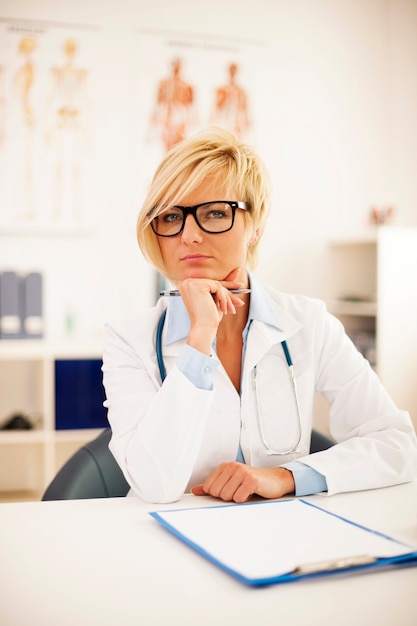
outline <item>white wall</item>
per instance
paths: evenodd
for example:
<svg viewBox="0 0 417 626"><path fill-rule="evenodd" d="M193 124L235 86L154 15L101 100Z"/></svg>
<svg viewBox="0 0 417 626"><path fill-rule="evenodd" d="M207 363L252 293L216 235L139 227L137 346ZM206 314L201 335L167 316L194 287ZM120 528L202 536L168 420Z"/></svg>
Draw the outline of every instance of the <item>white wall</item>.
<svg viewBox="0 0 417 626"><path fill-rule="evenodd" d="M398 224L416 227L417 165L417 2L410 0L214 0L208 3L201 0L87 0L0 0L0 17L44 20L96 25L102 61L101 106L96 112L102 133L97 137L94 156L97 175L95 192L97 208L96 227L90 236L74 237L0 236L0 268L40 269L45 273L47 327L50 338L64 333L67 308L72 307L79 335L100 336L103 323L109 317L128 314L148 306L153 300L153 274L140 255L135 239L135 187L141 172L131 172L129 160L128 89L132 37L138 28L176 31L245 39L267 44L268 57L264 71L267 94L257 129L257 144L271 171L274 183L274 211L263 244L259 275L281 289L325 296L326 241L333 236L362 232L369 228L366 217L371 206L395 202Z"/></svg>

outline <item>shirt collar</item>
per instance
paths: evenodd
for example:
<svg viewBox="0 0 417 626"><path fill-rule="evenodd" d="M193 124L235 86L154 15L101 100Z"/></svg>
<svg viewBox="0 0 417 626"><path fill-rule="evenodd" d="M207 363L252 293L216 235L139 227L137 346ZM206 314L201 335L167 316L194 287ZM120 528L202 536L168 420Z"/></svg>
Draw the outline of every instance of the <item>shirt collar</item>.
<svg viewBox="0 0 417 626"><path fill-rule="evenodd" d="M276 328L279 330L283 330L276 312L266 291L263 287L256 279L249 275L251 294L249 314L247 328L248 329L252 321L258 321ZM165 343L167 345L183 339L188 336L190 328L190 322L188 313L181 297L171 297L169 304L169 314L167 320L167 329Z"/></svg>
<svg viewBox="0 0 417 626"><path fill-rule="evenodd" d="M167 320L167 329L165 341L165 344L168 345L184 338L188 336L190 328L190 322L187 310L181 297L171 297L169 303L169 314Z"/></svg>
<svg viewBox="0 0 417 626"><path fill-rule="evenodd" d="M258 321L264 323L280 330L284 330L277 313L267 292L260 282L259 282L250 275L251 296L249 314L248 320L249 324L253 321Z"/></svg>

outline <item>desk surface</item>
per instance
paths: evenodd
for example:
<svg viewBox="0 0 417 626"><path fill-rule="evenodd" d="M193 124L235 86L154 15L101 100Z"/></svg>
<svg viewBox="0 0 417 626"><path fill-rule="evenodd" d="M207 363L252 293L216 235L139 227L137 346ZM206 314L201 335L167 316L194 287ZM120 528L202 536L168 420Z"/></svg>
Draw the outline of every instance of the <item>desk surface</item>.
<svg viewBox="0 0 417 626"><path fill-rule="evenodd" d="M133 498L0 504L0 623L4 626L139 626L168 625L173 626L274 625L282 623L288 626L321 625L351 626L353 622L364 626L415 626L417 622L417 567L357 574L347 574L255 589L248 588L186 546L165 530L146 513L151 510L189 506L211 506L215 501L190 495L174 505L152 505ZM417 547L417 482L385 489L326 497L316 496L307 498L322 507Z"/></svg>

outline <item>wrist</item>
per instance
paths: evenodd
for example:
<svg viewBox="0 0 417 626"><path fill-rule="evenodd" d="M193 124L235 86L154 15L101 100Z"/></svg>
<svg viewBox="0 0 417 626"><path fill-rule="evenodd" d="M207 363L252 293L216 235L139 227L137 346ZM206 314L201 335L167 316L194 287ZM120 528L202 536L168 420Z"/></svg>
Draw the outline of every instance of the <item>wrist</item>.
<svg viewBox="0 0 417 626"><path fill-rule="evenodd" d="M188 336L186 343L190 346L202 353L211 356L212 352L212 348L213 340L215 336L215 332L210 331L206 328L201 328L197 329L191 329Z"/></svg>
<svg viewBox="0 0 417 626"><path fill-rule="evenodd" d="M277 468L280 481L283 491L283 495L288 495L295 494L296 487L294 477L292 472L289 469L282 467Z"/></svg>

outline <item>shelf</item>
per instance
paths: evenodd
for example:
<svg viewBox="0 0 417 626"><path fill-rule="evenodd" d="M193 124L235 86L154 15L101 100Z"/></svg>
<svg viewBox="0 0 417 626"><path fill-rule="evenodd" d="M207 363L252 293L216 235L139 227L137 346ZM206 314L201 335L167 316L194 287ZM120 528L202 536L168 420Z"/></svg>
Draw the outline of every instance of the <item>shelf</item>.
<svg viewBox="0 0 417 626"><path fill-rule="evenodd" d="M37 502L41 500L44 491L34 490L26 490L22 491L16 490L0 490L0 503L9 503L32 502Z"/></svg>
<svg viewBox="0 0 417 626"><path fill-rule="evenodd" d="M98 342L84 341L81 339L74 340L66 339L55 342L39 339L22 340L16 339L0 339L0 360L35 360L54 359L77 358L101 358L102 352L102 344L99 340Z"/></svg>
<svg viewBox="0 0 417 626"><path fill-rule="evenodd" d="M338 300L331 303L329 307L330 312L336 315L340 315L364 317L376 317L377 313L377 302L361 301L344 301Z"/></svg>
<svg viewBox="0 0 417 626"><path fill-rule="evenodd" d="M0 431L0 445L26 445L50 443L58 445L60 444L89 442L99 435L103 429L89 429L63 430L60 431L35 429L31 430L4 430Z"/></svg>
<svg viewBox="0 0 417 626"><path fill-rule="evenodd" d="M367 233L359 236L355 236L337 239L331 241L329 245L332 247L337 247L365 245L376 245L378 237L376 232L374 233Z"/></svg>
<svg viewBox="0 0 417 626"><path fill-rule="evenodd" d="M29 444L30 445L40 443L38 444L43 444L46 440L46 435L45 431L41 430L0 430L0 445L12 445L16 444L21 445Z"/></svg>

